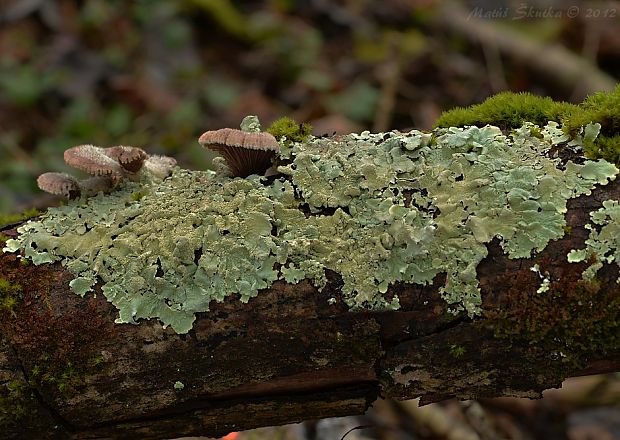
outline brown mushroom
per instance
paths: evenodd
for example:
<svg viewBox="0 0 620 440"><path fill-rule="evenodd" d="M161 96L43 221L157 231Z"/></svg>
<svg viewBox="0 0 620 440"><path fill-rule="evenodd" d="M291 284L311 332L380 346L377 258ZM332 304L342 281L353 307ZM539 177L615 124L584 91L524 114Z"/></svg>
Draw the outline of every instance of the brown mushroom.
<svg viewBox="0 0 620 440"><path fill-rule="evenodd" d="M100 192L107 193L111 192L115 186L115 181L108 175L104 175L102 176L93 176L89 178L79 181L79 184L83 194L87 196L87 197L95 195Z"/></svg>
<svg viewBox="0 0 620 440"><path fill-rule="evenodd" d="M199 143L204 147L211 150L219 152L225 159L227 164L235 177L246 177L251 174L262 174L270 167L271 161L280 150L279 145L275 137L266 132L245 132L240 130L228 128L218 130L208 131L202 134L199 139Z"/></svg>
<svg viewBox="0 0 620 440"><path fill-rule="evenodd" d="M155 176L161 179L164 179L170 175L173 169L177 163L175 159L171 157L158 155L153 155L148 157L144 164L145 169Z"/></svg>
<svg viewBox="0 0 620 440"><path fill-rule="evenodd" d="M61 195L70 198L74 198L79 197L81 193L80 186L77 180L68 174L64 173L51 172L47 172L38 176L37 181L38 187L44 191L56 195Z"/></svg>
<svg viewBox="0 0 620 440"><path fill-rule="evenodd" d="M64 153L64 159L67 164L73 167L84 171L90 174L98 176L108 175L115 184L123 178L123 169L117 160L107 155L105 149L92 145L80 145L67 149Z"/></svg>
<svg viewBox="0 0 620 440"><path fill-rule="evenodd" d="M128 172L132 174L138 173L144 162L149 156L145 151L138 147L126 146L115 146L103 149L105 155L115 160Z"/></svg>
<svg viewBox="0 0 620 440"><path fill-rule="evenodd" d="M111 192L125 176L136 181L139 172L143 165L151 174L162 179L168 177L176 164L176 159L164 156L150 156L141 148L126 146L118 146L107 148L103 148L88 144L68 148L64 153L65 162L72 167L82 170L93 176L80 182L69 174L52 172L42 174L37 180L39 188L52 194L61 195L71 198L78 197L82 194L89 196L102 192Z"/></svg>

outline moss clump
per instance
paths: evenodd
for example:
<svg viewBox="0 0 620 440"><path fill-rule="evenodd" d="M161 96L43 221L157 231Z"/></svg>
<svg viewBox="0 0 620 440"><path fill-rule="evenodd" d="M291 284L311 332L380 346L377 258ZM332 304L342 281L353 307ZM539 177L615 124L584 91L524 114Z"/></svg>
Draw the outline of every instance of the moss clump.
<svg viewBox="0 0 620 440"><path fill-rule="evenodd" d="M587 97L579 106L579 110L566 115L562 120L563 127L566 132L571 135L575 135L579 133L582 127L590 123L599 123L601 126L600 134L593 143L585 145L585 152L587 157L594 158L603 158L616 164L620 163L620 84L618 84L614 90L608 93L602 92L596 93Z"/></svg>
<svg viewBox="0 0 620 440"><path fill-rule="evenodd" d="M450 347L450 354L453 358L457 359L462 357L465 353L466 352L466 348L461 345L456 344L452 344Z"/></svg>
<svg viewBox="0 0 620 440"><path fill-rule="evenodd" d="M460 107L444 112L435 123L435 127L444 127L473 125L481 127L488 124L498 126L503 129L509 129L521 127L526 121L542 126L551 120L557 121L561 116L576 110L577 106L564 102L556 102L548 97L541 97L525 92L521 93L503 92L489 98L483 102L466 108Z"/></svg>
<svg viewBox="0 0 620 440"><path fill-rule="evenodd" d="M447 127L496 125L505 130L517 128L527 121L542 126L549 121L561 122L564 132L573 137L580 135L583 127L590 123L597 123L601 125L600 134L594 142L584 142L584 150L586 157L593 159L603 159L616 164L620 164L620 83L613 91L596 93L587 97L581 104L577 105L564 102L556 102L548 97L541 97L526 93L503 92L489 98L481 103L464 108L460 107L444 112L435 123L435 127Z"/></svg>
<svg viewBox="0 0 620 440"><path fill-rule="evenodd" d="M143 191L134 191L131 195L130 197L132 201L139 201L147 194Z"/></svg>
<svg viewBox="0 0 620 440"><path fill-rule="evenodd" d="M309 123L299 123L289 117L281 117L272 123L272 124L266 131L273 135L278 140L282 139L282 137L285 137L285 146L289 146L291 143L298 142L303 142L307 141L311 133L312 128Z"/></svg>
<svg viewBox="0 0 620 440"><path fill-rule="evenodd" d="M42 213L35 208L31 208L21 213L15 214L0 214L0 226L14 223L27 220L34 217L38 216Z"/></svg>
<svg viewBox="0 0 620 440"><path fill-rule="evenodd" d="M587 157L594 158L594 159L603 158L617 165L620 165L620 135L607 136L603 135L599 135L596 140L592 145L586 145L585 150Z"/></svg>
<svg viewBox="0 0 620 440"><path fill-rule="evenodd" d="M605 136L615 135L620 133L620 84L618 84L614 90L607 93L603 92L599 92L589 96L580 104L577 111L569 115L563 115L566 117L562 121L569 134L574 135L578 133L581 127L586 125L591 122L597 122L601 124L601 134Z"/></svg>
<svg viewBox="0 0 620 440"><path fill-rule="evenodd" d="M15 317L15 313L14 309L16 305L18 300L18 296L22 293L22 286L17 283L12 283L8 280L4 278L0 278L0 315L5 313L9 313Z"/></svg>

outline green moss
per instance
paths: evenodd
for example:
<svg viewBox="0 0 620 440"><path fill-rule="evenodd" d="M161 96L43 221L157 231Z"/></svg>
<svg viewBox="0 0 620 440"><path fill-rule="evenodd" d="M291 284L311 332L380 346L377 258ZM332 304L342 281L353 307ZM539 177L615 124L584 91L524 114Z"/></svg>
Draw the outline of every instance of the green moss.
<svg viewBox="0 0 620 440"><path fill-rule="evenodd" d="M481 127L485 125L496 125L503 129L511 129L520 127L527 121L543 127L549 121L558 121L560 117L575 110L577 106L564 102L556 102L548 97L541 97L525 92L520 93L502 92L487 99L483 102L466 108L459 107L442 113L434 125L438 127L454 127L474 125Z"/></svg>
<svg viewBox="0 0 620 440"><path fill-rule="evenodd" d="M22 286L17 283L13 283L8 280L4 278L0 278L0 315L7 313L12 314L10 315L15 316L15 307L22 292Z"/></svg>
<svg viewBox="0 0 620 440"><path fill-rule="evenodd" d="M563 114L562 121L563 125L571 135L576 135L582 127L590 123L597 122L601 124L601 133L606 136L611 136L620 134L620 84L618 84L612 92L599 92L589 96L581 103L576 111L567 114Z"/></svg>
<svg viewBox="0 0 620 440"><path fill-rule="evenodd" d="M499 338L525 342L536 346L554 356L584 366L588 361L588 357L595 353L603 356L620 352L620 291L612 286L601 285L597 280L587 281L580 278L581 271L548 259L540 262L541 269L548 273L549 282L548 289L541 291L539 275L526 268L494 279L493 288L503 292L501 297L482 312L486 320L480 325L491 326ZM586 263L578 263L582 270Z"/></svg>
<svg viewBox="0 0 620 440"><path fill-rule="evenodd" d="M588 157L596 159L597 158L603 158L617 165L620 165L620 135L616 135L610 136L600 135L595 142L585 147L585 152Z"/></svg>
<svg viewBox="0 0 620 440"><path fill-rule="evenodd" d="M583 143L586 157L593 159L603 159L620 166L620 83L613 91L596 93L587 97L581 104L577 105L564 102L556 102L548 97L541 97L526 93L503 92L489 98L481 103L464 108L460 107L443 112L435 123L436 127L496 125L505 130L517 128L529 121L542 127L549 121L561 122L564 131L573 138L584 135L584 127L591 123L598 123L601 127L601 133L595 141ZM532 135L538 135L534 131Z"/></svg>
<svg viewBox="0 0 620 440"><path fill-rule="evenodd" d="M6 379L11 378L0 383L0 432L9 433L13 435L7 438L41 438L41 433L46 431L54 422L49 413L42 405L36 392L32 386L23 379L10 375L3 377ZM56 430L52 434L52 438L64 438L60 433L60 429ZM8 434L4 434L2 437L6 439Z"/></svg>
<svg viewBox="0 0 620 440"><path fill-rule="evenodd" d="M620 84L618 84L612 92L599 92L589 96L580 104L578 110L564 115L561 121L566 132L573 136L580 134L583 127L590 123L600 123L600 136L593 142L584 144L586 156L594 159L603 158L615 164L620 164Z"/></svg>
<svg viewBox="0 0 620 440"><path fill-rule="evenodd" d="M553 124L540 128L528 123L506 135L496 127L440 129L431 134L421 131L353 134L333 139L312 137L290 145L287 163L276 168L280 175L270 179L253 176L243 179L205 172L176 169L169 179L132 181L113 193L71 201L18 228L19 238L7 241L5 251L21 251L36 264L60 261L76 276L69 284L75 293L85 295L99 279L104 296L119 309L118 324L156 317L182 334L190 330L196 313L207 311L211 302L233 295L246 302L280 278L292 283L308 278L320 291L327 284L326 270L334 271L343 279L342 298L351 309L398 309L400 299L390 291L390 285L399 282L426 285L442 272L447 280L439 290L454 314L464 312L473 317L480 312L481 297L475 268L487 255L487 243L497 238L510 258L527 258L564 234L566 202L614 179L619 170L606 161L567 162L563 167L547 153L568 138ZM146 193L138 203L128 203L135 190Z"/></svg>
<svg viewBox="0 0 620 440"><path fill-rule="evenodd" d="M55 384L60 392L64 394L66 393L76 385L81 382L81 380L76 369L71 362L68 362L62 372L58 377L54 378L50 378L51 382Z"/></svg>
<svg viewBox="0 0 620 440"><path fill-rule="evenodd" d="M140 190L132 193L130 197L132 201L138 201L142 199L144 197L145 193L144 191L140 191Z"/></svg>
<svg viewBox="0 0 620 440"><path fill-rule="evenodd" d="M35 208L31 208L21 213L15 214L0 214L0 226L6 225L18 222L27 220L34 217L41 215L41 212Z"/></svg>
<svg viewBox="0 0 620 440"><path fill-rule="evenodd" d="M306 142L311 134L312 126L308 123L299 123L289 117L281 117L272 123L272 124L266 131L273 135L276 139L281 140L284 136L285 140L284 143L287 147L294 142Z"/></svg>
<svg viewBox="0 0 620 440"><path fill-rule="evenodd" d="M60 394L65 394L72 390L81 380L77 370L74 365L70 361L61 366L54 365L55 360L45 354L39 357L39 363L32 367L30 377L33 386L53 386Z"/></svg>
<svg viewBox="0 0 620 440"><path fill-rule="evenodd" d="M454 344L450 346L450 354L453 358L458 359L462 357L465 353L466 351L465 347L462 346L457 344Z"/></svg>
<svg viewBox="0 0 620 440"><path fill-rule="evenodd" d="M25 381L19 380L11 380L3 386L4 390L0 394L0 427L5 427L17 425L23 417L27 415L27 409L23 402L24 397L29 391L29 386Z"/></svg>

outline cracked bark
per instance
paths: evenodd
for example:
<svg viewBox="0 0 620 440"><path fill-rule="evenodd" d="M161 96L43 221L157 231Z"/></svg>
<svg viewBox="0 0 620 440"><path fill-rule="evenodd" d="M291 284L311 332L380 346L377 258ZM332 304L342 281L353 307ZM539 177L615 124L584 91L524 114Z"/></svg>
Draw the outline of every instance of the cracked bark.
<svg viewBox="0 0 620 440"><path fill-rule="evenodd" d="M378 397L405 399L421 396L423 404L456 396L462 399L497 396L538 396L543 389L557 386L568 376L620 370L620 349L602 352L584 350L579 365L524 339L496 337L492 321L485 316L475 319L447 314L447 306L437 293L445 278L439 275L430 286L394 284L388 293L400 295L402 309L394 312L350 312L341 300L339 275L328 272L329 284L319 293L307 280L292 286L279 281L245 305L233 297L198 316L192 332L180 336L151 319L135 325L114 325L116 311L100 293L82 298L68 291L71 275L58 264L42 266L21 265L13 254L0 255L0 276L24 286L14 317L6 312L0 321L0 429L6 439L34 438L115 439L131 438L152 439L199 435L218 436L231 431L318 418L362 413ZM477 267L485 311L496 311L514 291L502 289L496 280L527 272L535 261L546 261L546 270L582 270L583 265L568 266L565 250L582 247L588 232L584 227L589 212L600 207L602 200L620 199L620 181L595 190L592 195L571 200L566 218L572 233L552 243L533 260L508 260L495 240L489 244L489 256ZM611 297L619 297L618 267L606 265L598 274ZM177 381L184 383L183 390L173 387ZM330 297L339 299L335 305L327 304ZM14 235L14 228L3 233Z"/></svg>

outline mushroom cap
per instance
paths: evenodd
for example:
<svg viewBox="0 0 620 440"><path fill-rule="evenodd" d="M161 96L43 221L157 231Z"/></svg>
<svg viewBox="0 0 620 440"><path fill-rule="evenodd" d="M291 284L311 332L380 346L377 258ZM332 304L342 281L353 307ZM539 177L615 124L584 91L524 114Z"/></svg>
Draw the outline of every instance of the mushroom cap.
<svg viewBox="0 0 620 440"><path fill-rule="evenodd" d="M79 184L75 178L70 175L65 173L49 172L40 175L37 179L37 184L39 188L51 194L60 195L70 198L80 197L81 192Z"/></svg>
<svg viewBox="0 0 620 440"><path fill-rule="evenodd" d="M228 128L224 128L218 130L208 131L202 134L199 139L199 142L203 147L211 149L212 145L220 145L236 147L242 147L248 149L271 151L277 153L280 151L280 147L275 137L267 132L247 132L236 129Z"/></svg>
<svg viewBox="0 0 620 440"><path fill-rule="evenodd" d="M125 170L131 173L137 173L141 168L144 162L149 156L145 151L138 147L126 146L115 146L104 149L104 154L109 157L116 160Z"/></svg>
<svg viewBox="0 0 620 440"><path fill-rule="evenodd" d="M158 155L151 155L144 163L144 167L152 174L160 179L164 179L170 175L173 169L177 163L175 159L171 157Z"/></svg>
<svg viewBox="0 0 620 440"><path fill-rule="evenodd" d="M109 175L115 182L122 178L123 169L117 160L107 155L105 149L93 145L87 144L77 146L67 149L64 153L64 159L67 164L75 168L79 169L96 176Z"/></svg>
<svg viewBox="0 0 620 440"><path fill-rule="evenodd" d="M275 137L266 132L245 132L240 130L228 128L218 130L208 131L202 134L199 139L199 143L204 147L211 150L219 152L225 159L234 176L239 177L245 177L251 174L263 174L267 168L271 165L271 159L281 150Z"/></svg>

